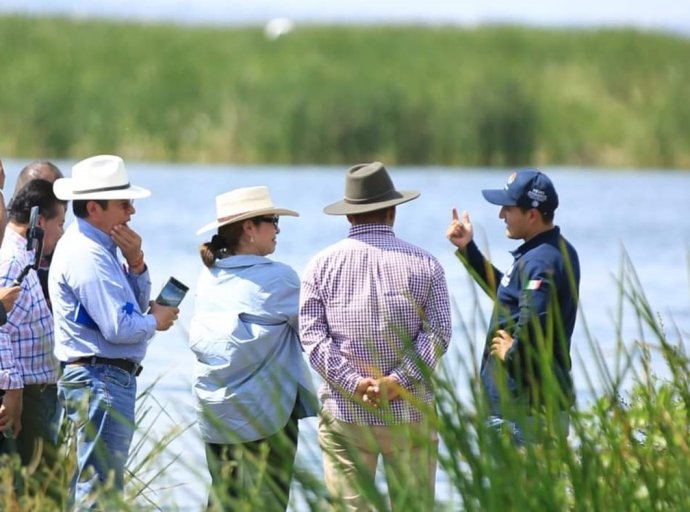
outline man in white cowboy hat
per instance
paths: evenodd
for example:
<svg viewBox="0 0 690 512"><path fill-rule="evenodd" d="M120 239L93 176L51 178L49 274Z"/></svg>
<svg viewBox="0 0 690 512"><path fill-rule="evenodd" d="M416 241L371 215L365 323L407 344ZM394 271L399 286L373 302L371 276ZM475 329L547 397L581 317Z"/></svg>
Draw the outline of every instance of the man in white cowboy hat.
<svg viewBox="0 0 690 512"><path fill-rule="evenodd" d="M99 498L98 489L111 479L116 494L123 489L124 467L133 435L136 382L149 341L157 330L168 330L177 317L178 309L150 302L151 283L141 247L141 237L127 225L135 211L132 200L150 196L150 191L130 184L123 160L119 156L99 155L80 161L72 167L72 178L57 179L53 186L57 198L73 201L74 222L69 226L54 252L49 279L49 292L52 300L55 325L55 354L65 367L58 384L58 394L70 419L77 425L77 468L69 495L76 508L90 508ZM117 248L127 264L121 263ZM144 313L150 306L150 314Z"/></svg>
<svg viewBox="0 0 690 512"><path fill-rule="evenodd" d="M446 352L451 336L450 306L444 272L437 259L424 250L396 237L393 231L397 205L418 198L419 192L401 192L396 190L382 163L359 164L349 169L346 176L345 199L325 208L324 213L346 216L351 225L349 236L316 255L309 263L302 278L299 316L301 340L312 366L325 379L320 393L323 401L319 430L327 488L351 510L369 510L369 502L360 490L374 484L378 455L383 456L392 508L396 510L432 510L438 445L430 378L441 356Z"/></svg>

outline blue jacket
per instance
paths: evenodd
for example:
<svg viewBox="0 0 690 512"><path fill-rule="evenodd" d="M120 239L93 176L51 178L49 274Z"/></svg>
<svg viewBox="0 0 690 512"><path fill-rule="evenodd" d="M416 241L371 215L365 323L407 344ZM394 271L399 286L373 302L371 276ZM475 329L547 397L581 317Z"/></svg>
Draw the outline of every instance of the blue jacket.
<svg viewBox="0 0 690 512"><path fill-rule="evenodd" d="M194 392L200 429L205 442L220 444L243 443L265 438L276 433L286 425L296 406L301 417L317 415L318 402L298 337L297 319L300 283L297 275L291 267L257 255L238 255L217 260L212 268L203 267L197 284L195 310L190 327L190 346L196 357Z"/></svg>
<svg viewBox="0 0 690 512"><path fill-rule="evenodd" d="M550 369L560 389L559 406L565 409L574 403L574 391L571 373L570 345L577 313L580 275L578 255L573 246L561 236L559 227L555 227L534 237L512 252L515 261L504 275L484 258L474 242L469 243L465 251L456 252L475 279L494 300L494 308L492 313L481 366L481 378L495 413L499 414L499 382L502 377L515 401L535 406L543 404L546 368ZM494 333L501 328L513 336L514 342L502 365L490 356L490 346Z"/></svg>

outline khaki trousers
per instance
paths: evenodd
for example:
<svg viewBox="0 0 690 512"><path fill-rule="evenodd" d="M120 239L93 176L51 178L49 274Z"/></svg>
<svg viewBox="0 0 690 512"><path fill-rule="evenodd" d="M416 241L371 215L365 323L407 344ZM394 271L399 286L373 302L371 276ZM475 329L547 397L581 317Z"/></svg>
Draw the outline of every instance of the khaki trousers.
<svg viewBox="0 0 690 512"><path fill-rule="evenodd" d="M333 510L349 511L389 510L388 500L376 491L375 478L378 456L382 456L390 500L390 509L396 511L433 510L438 449L438 437L435 428L435 417L425 419L421 422L387 426L356 425L340 421L322 413L319 423L319 441L323 456L325 483L333 498Z"/></svg>

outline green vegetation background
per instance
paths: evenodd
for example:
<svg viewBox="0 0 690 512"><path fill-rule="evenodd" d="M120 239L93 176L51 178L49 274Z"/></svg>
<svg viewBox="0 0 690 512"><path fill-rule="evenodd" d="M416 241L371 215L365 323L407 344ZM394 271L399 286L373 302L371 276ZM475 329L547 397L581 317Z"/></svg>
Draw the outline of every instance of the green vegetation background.
<svg viewBox="0 0 690 512"><path fill-rule="evenodd" d="M634 167L690 168L690 38L628 30L554 30L508 27L302 27L276 40L268 40L260 28L217 28L70 20L54 18L0 17L0 150L6 155L30 158L81 158L94 153L119 153L131 159L202 162L347 164L377 158L391 164L494 166L534 164Z"/></svg>

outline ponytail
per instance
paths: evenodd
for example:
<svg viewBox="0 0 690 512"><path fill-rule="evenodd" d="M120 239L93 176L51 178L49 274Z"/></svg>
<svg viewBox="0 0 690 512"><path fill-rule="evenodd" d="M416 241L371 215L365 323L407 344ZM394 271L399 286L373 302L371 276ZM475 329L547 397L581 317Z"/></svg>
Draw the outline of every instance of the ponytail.
<svg viewBox="0 0 690 512"><path fill-rule="evenodd" d="M226 255L228 251L227 242L218 234L214 234L210 242L207 242L201 245L199 249L201 258L204 265L209 268L212 267L216 260Z"/></svg>

